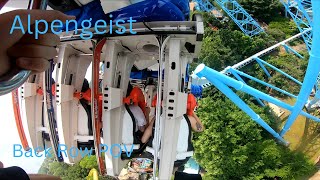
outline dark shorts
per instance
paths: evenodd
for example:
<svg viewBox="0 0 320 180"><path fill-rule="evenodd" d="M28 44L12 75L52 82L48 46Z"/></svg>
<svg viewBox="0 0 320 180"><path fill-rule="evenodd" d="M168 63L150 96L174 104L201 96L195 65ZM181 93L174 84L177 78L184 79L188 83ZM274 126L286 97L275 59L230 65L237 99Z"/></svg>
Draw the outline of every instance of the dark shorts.
<svg viewBox="0 0 320 180"><path fill-rule="evenodd" d="M12 167L4 168L0 169L0 180L30 180L29 176L28 175L23 169L19 167L14 166Z"/></svg>

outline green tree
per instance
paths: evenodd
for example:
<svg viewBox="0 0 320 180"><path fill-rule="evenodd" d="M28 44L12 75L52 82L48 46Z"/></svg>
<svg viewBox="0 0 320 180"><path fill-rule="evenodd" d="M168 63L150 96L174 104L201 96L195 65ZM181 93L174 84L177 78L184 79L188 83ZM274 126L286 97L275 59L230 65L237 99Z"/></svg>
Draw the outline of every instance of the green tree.
<svg viewBox="0 0 320 180"><path fill-rule="evenodd" d="M213 31L209 28L206 28L205 33L205 37L203 41L202 49L199 57L200 61L199 63L203 63L210 67L219 71L224 69L225 67L234 65L235 64L264 49L276 43L272 37L265 34L264 33L258 36L251 38L245 35L239 31L234 31L226 29L221 29L217 31Z"/></svg>
<svg viewBox="0 0 320 180"><path fill-rule="evenodd" d="M40 168L38 173L41 174L47 174L57 176L64 180L82 180L86 179L88 175L90 170L93 168L98 169L97 161L96 156L86 156L79 162L73 165L69 165L65 163L61 163L56 161L52 158L47 157L42 164ZM99 176L99 179L111 180L115 178L109 177L105 177Z"/></svg>
<svg viewBox="0 0 320 180"><path fill-rule="evenodd" d="M204 132L195 134L194 138L195 156L196 160L206 169L205 179L272 179L276 176L286 179L293 179L309 173L314 170L314 166L308 162L306 158L301 154L294 153L285 147L276 143L275 140L271 139L270 135L244 113L229 100L223 97L217 92L213 97L209 97L202 99L197 113L203 122L206 128ZM262 108L254 105L248 102L255 112L259 114L263 120L275 127L277 126L276 122L277 118L272 114L269 108Z"/></svg>
<svg viewBox="0 0 320 180"><path fill-rule="evenodd" d="M78 163L74 165L69 167L65 175L62 179L68 180L72 180L83 179L88 176L88 174L90 170L90 169L83 168L78 164L80 163Z"/></svg>
<svg viewBox="0 0 320 180"><path fill-rule="evenodd" d="M88 156L84 158L79 162L81 163L79 163L81 167L87 169L91 169L93 168L98 169L97 161L96 156Z"/></svg>
<svg viewBox="0 0 320 180"><path fill-rule="evenodd" d="M282 11L283 7L279 0L240 0L238 1L249 14L253 15L253 17L259 19L259 21L262 21L268 23L275 17L279 16L281 11Z"/></svg>
<svg viewBox="0 0 320 180"><path fill-rule="evenodd" d="M301 54L306 58L301 59L293 54L288 54L280 55L265 57L264 59L269 63L301 82L303 82L307 67L308 63L308 58L307 51ZM301 86L295 82L286 77L280 73L272 69L267 66L266 67L271 76L269 79L264 72L258 64L253 64L247 67L243 71L263 81L282 89L295 95L299 93ZM269 89L265 86L253 81L244 78L249 85L255 88L274 96L281 97L286 97L288 96L277 91Z"/></svg>
<svg viewBox="0 0 320 180"><path fill-rule="evenodd" d="M286 38L290 38L289 37L294 35L298 33L299 33L299 31L296 25L292 19L287 18L279 16L280 17L275 17L268 25L268 30L278 30L286 34Z"/></svg>
<svg viewBox="0 0 320 180"><path fill-rule="evenodd" d="M50 156L46 157L40 168L38 172L40 174L49 174L49 172L50 164L54 162L55 161L53 157L48 157Z"/></svg>
<svg viewBox="0 0 320 180"><path fill-rule="evenodd" d="M62 178L67 175L68 170L70 166L64 163L60 163L60 162L55 161L51 163L50 163L49 167L49 171L48 174L60 177Z"/></svg>
<svg viewBox="0 0 320 180"><path fill-rule="evenodd" d="M286 34L282 31L279 29L271 29L270 27L267 31L268 35L272 36L275 40L279 42L285 40L286 38Z"/></svg>

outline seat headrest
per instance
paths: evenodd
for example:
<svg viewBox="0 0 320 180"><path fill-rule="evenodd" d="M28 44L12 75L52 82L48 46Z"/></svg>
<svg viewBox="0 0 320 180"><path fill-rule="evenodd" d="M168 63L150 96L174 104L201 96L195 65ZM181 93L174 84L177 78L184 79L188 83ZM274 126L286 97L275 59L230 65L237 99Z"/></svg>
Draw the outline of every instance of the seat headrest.
<svg viewBox="0 0 320 180"><path fill-rule="evenodd" d="M145 115L146 115L146 103L144 95L142 91L139 87L134 87L130 93L129 96L123 99L124 104L131 105L133 104L139 106L142 110Z"/></svg>

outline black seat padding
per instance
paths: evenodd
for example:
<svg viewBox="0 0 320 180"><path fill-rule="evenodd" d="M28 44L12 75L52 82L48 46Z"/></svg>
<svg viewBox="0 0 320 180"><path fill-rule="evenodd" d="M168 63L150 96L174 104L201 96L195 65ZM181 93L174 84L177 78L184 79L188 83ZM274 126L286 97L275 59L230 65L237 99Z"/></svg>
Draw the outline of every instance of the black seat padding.
<svg viewBox="0 0 320 180"><path fill-rule="evenodd" d="M202 178L200 174L189 174L182 172L176 171L175 174L174 180L202 180Z"/></svg>
<svg viewBox="0 0 320 180"><path fill-rule="evenodd" d="M88 148L88 150L96 148L94 146L94 141L92 140L87 141L89 142L79 142L77 143L79 151L80 149L85 150L83 149Z"/></svg>
<svg viewBox="0 0 320 180"><path fill-rule="evenodd" d="M89 105L87 101L83 99L81 99L80 102L81 106L82 105L86 112L88 117L88 124L89 136L92 136L93 134L92 120L91 111L91 105Z"/></svg>
<svg viewBox="0 0 320 180"><path fill-rule="evenodd" d="M88 124L89 136L92 136L93 134L92 120L91 111L91 104L90 106L88 101L84 99L80 99L80 104L82 105L85 110L87 114L88 120ZM83 85L81 91L81 92L85 92L90 88L89 83L87 79L84 79Z"/></svg>

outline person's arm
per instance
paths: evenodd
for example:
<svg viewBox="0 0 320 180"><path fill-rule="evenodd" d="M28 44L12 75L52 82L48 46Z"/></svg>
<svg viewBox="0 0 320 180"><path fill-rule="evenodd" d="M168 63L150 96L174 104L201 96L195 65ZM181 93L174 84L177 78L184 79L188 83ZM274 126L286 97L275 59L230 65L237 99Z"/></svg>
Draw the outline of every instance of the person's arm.
<svg viewBox="0 0 320 180"><path fill-rule="evenodd" d="M198 132L202 132L204 129L204 127L201 121L197 115L196 116L195 112L193 112L192 116L190 116L188 115L191 125L193 131Z"/></svg>
<svg viewBox="0 0 320 180"><path fill-rule="evenodd" d="M154 121L155 121L155 118L153 118L144 132L143 137L142 135L141 141L142 143L146 143L148 141L152 134Z"/></svg>
<svg viewBox="0 0 320 180"><path fill-rule="evenodd" d="M145 115L146 121L147 122L146 127L149 125L150 121L150 115L149 117L150 112L150 108L148 107L146 107Z"/></svg>

